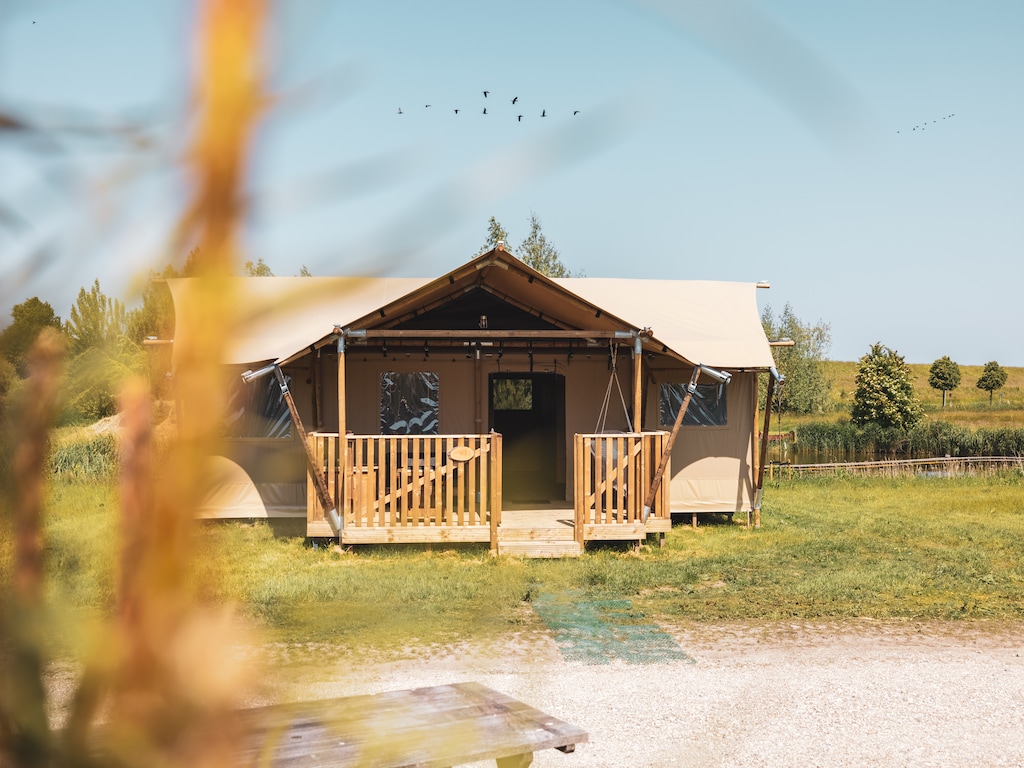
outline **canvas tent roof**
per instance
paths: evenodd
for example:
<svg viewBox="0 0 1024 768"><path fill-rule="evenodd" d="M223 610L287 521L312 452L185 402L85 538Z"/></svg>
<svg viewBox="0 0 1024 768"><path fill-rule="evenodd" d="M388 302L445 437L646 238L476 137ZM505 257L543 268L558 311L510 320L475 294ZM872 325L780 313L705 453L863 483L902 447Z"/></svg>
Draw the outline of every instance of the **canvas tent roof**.
<svg viewBox="0 0 1024 768"><path fill-rule="evenodd" d="M510 296L552 318L562 314L566 322L579 328L606 327L651 328L654 337L652 343L687 361L725 368L767 368L774 363L757 311L754 283L598 278L546 278L505 252L491 251L439 278L346 277L303 277L235 278L232 286L243 313L236 332L230 334L226 363L243 364L286 361L304 352L311 345L333 334L335 325L369 327L395 308L410 307L420 300L432 300L461 286L461 290L483 283L500 295ZM195 279L169 279L178 319L176 339L183 339L189 326L183 320L195 309Z"/></svg>

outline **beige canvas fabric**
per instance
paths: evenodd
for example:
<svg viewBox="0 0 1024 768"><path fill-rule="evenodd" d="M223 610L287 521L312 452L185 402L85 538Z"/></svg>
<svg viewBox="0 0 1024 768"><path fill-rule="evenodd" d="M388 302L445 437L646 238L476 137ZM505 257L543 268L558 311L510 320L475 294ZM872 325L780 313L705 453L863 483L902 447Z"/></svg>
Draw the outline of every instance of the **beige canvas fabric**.
<svg viewBox="0 0 1024 768"><path fill-rule="evenodd" d="M226 364L250 364L266 361L283 362L331 333L335 324L345 325L427 284L431 280L422 278L276 277L231 278L230 289L239 307L237 328L229 335ZM175 354L190 330L185 320L191 313L195 317L196 280L190 278L168 279L176 311Z"/></svg>
<svg viewBox="0 0 1024 768"><path fill-rule="evenodd" d="M641 328L649 327L656 339L687 361L725 368L767 368L774 364L758 314L754 283L706 281L619 279L607 278L567 278L554 281L595 305Z"/></svg>
<svg viewBox="0 0 1024 768"><path fill-rule="evenodd" d="M655 340L686 361L724 368L767 368L774 363L758 315L754 284L707 281L614 279L608 278L566 278L553 281L580 298L639 328L651 328ZM273 278L235 278L232 287L241 308L238 327L231 337L226 363L246 364L267 361L284 362L330 334L335 324L346 325L433 281L425 278ZM168 280L179 318L186 318L194 304L194 281L188 278ZM182 339L188 328L179 321L175 339Z"/></svg>

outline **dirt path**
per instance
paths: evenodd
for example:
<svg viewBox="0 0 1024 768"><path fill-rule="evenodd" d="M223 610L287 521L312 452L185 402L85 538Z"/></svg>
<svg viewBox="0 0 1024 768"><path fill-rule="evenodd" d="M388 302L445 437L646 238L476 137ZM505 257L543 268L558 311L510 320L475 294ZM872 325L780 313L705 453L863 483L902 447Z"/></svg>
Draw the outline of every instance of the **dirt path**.
<svg viewBox="0 0 1024 768"><path fill-rule="evenodd" d="M296 663L296 649L277 649L293 662L278 657L275 676L262 696L272 699L313 699L472 680L486 684L587 729L591 740L573 754L537 753L534 765L584 768L607 766L957 766L1024 766L1024 625L858 622L704 626L680 626L667 630L686 652L684 657L661 663L631 664L619 659L602 664L567 661L553 639L545 633L508 639L497 646L470 646L427 652L410 651L408 659L367 664L324 660L324 655L306 647L322 664Z"/></svg>
<svg viewBox="0 0 1024 768"><path fill-rule="evenodd" d="M694 766L767 768L869 766L1024 767L1024 624L892 623L864 620L822 623L691 625L661 628L686 652L656 663L633 663L619 656L600 664L567 659L550 631L508 636L497 643L410 650L400 660L354 659L341 649L322 646L267 646L251 652L263 673L259 692L247 698L243 705L327 698L465 681L478 681L586 729L591 740L567 756L553 750L535 755L535 767L596 768L607 766ZM50 679L56 693L70 690L71 670L58 668Z"/></svg>

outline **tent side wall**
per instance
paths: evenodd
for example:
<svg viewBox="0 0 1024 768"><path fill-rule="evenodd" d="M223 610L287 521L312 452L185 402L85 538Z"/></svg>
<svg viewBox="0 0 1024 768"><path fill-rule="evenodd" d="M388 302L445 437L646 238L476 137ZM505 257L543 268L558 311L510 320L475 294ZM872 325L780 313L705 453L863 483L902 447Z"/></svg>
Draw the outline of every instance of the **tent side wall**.
<svg viewBox="0 0 1024 768"><path fill-rule="evenodd" d="M757 374L753 372L734 372L730 384L726 387L727 409L727 422L725 426L682 426L672 451L671 508L673 513L739 513L749 511L753 503L753 477L757 387ZM660 424L661 384L687 384L693 368L682 363L677 366L660 367L652 372L654 382L648 384L645 425L647 429L671 429L671 424Z"/></svg>
<svg viewBox="0 0 1024 768"><path fill-rule="evenodd" d="M205 519L254 519L288 517L304 518L306 514L306 468L304 451L293 431L287 437L252 436L248 437L229 437L224 440L220 454L211 457L208 467L211 476L207 491L201 500L197 515ZM313 429L315 407L313 403L314 380L306 358L282 369L289 380L289 386L301 418L308 429ZM238 386L239 375L246 367L230 366L232 385ZM247 387L277 386L271 378L240 386Z"/></svg>

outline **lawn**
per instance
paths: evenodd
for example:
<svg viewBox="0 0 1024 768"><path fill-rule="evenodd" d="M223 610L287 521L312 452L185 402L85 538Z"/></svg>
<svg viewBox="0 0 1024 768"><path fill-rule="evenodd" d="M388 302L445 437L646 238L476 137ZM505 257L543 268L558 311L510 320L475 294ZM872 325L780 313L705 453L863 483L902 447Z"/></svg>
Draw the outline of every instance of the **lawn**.
<svg viewBox="0 0 1024 768"><path fill-rule="evenodd" d="M595 599L626 599L655 622L875 618L879 619L1020 620L1024 615L1024 478L1017 470L987 477L943 478L805 478L766 486L761 529L751 530L723 518L693 529L686 524L674 527L662 549L653 540L639 550L612 546L593 548L577 560L522 560L490 556L485 547L367 547L352 551L309 546L302 537L277 536L267 524L217 523L197 527L191 579L202 600L237 602L271 640L320 643L398 653L407 648L491 637L540 627L530 603L540 595L573 592ZM110 485L78 482L52 485L47 523L50 601L85 616L109 610L114 598L115 494Z"/></svg>

